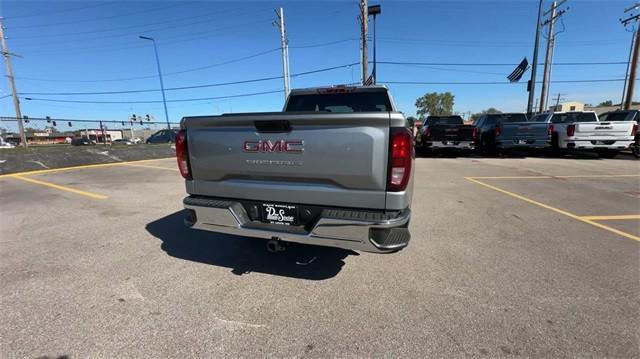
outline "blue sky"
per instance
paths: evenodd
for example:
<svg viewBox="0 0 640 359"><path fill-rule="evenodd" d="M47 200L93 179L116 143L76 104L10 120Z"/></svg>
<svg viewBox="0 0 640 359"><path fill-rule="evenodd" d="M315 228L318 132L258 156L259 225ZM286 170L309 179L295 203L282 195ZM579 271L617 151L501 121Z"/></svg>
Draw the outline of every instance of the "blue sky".
<svg viewBox="0 0 640 359"><path fill-rule="evenodd" d="M152 44L137 38L142 35L156 37L166 88L238 81L279 76L282 72L278 29L271 24L275 19L274 8L283 6L290 45L291 74L359 62L358 1L309 1L259 2L97 1L4 1L1 9L10 51L23 57L13 59L17 87L24 97L73 101L160 101L160 92L73 96L32 93L101 92L159 88ZM378 17L378 61L458 63L517 63L525 56L531 59L537 1L386 1L375 2L382 5L382 15ZM596 1L570 0L566 3L570 8L557 28L565 30L557 36L555 62L624 62L627 58L631 35L618 21L630 1ZM183 90L167 91L168 100L215 97L259 92L280 91L276 93L241 98L168 103L169 115L172 122L186 115L249 111L278 111L283 104L282 79L261 82ZM505 111L525 111L527 95L524 84L468 85L413 85L389 84L400 110L415 115L414 100L424 93L450 91L455 94L455 111L473 113L492 106ZM133 113L153 115L160 120L165 119L161 103L142 104L138 103L100 104L22 100L22 113L34 117L125 120ZM378 65L378 81L475 82L504 82L512 68L508 66L449 66ZM562 93L564 99L592 103L608 100L620 101L622 82L551 84L551 94ZM554 66L552 80L601 79L619 79L624 77L626 65ZM356 82L360 80L359 65L291 78L293 88ZM0 99L0 116L14 116L11 98ZM2 81L0 97L10 93L7 81ZM211 66L266 52L246 60ZM540 61L544 55L544 39L541 43Z"/></svg>

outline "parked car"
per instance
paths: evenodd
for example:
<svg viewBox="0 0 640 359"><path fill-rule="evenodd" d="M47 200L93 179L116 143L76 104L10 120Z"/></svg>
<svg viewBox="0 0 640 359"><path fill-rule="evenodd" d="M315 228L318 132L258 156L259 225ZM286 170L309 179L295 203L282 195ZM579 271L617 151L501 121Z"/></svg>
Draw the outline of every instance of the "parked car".
<svg viewBox="0 0 640 359"><path fill-rule="evenodd" d="M78 146L94 145L95 143L96 142L91 140L84 137L76 137L78 138L73 138L71 141L71 145Z"/></svg>
<svg viewBox="0 0 640 359"><path fill-rule="evenodd" d="M538 115L534 120L536 122L545 123L550 125L551 140L551 148L557 151L564 149L588 149L596 151L601 157L608 158L614 157L620 151L629 147L634 141L634 137L638 124L634 121L604 122L599 120L597 114L592 111L583 111L581 112L564 112L546 113Z"/></svg>
<svg viewBox="0 0 640 359"><path fill-rule="evenodd" d="M130 145L134 145L135 143L129 139L116 139L112 141L112 144L116 144Z"/></svg>
<svg viewBox="0 0 640 359"><path fill-rule="evenodd" d="M416 151L421 151L441 149L472 150L474 147L474 125L465 125L462 117L455 115L453 116L427 116L416 139Z"/></svg>
<svg viewBox="0 0 640 359"><path fill-rule="evenodd" d="M16 146L11 143L7 142L2 138L0 136L0 149L9 149L16 148L14 147Z"/></svg>
<svg viewBox="0 0 640 359"><path fill-rule="evenodd" d="M175 143L176 138L176 134L179 133L177 129L164 129L156 132L149 137L146 141L147 144L168 143Z"/></svg>
<svg viewBox="0 0 640 359"><path fill-rule="evenodd" d="M499 114L485 114L476 120L475 125L475 147L484 153L495 153L498 149L498 145L496 137L500 136L501 126L506 123L520 123L527 122L527 116L523 113L501 113Z"/></svg>
<svg viewBox="0 0 640 359"><path fill-rule="evenodd" d="M621 122L632 121L636 122L636 124L640 123L640 111L636 110L619 110L605 113L599 116L600 121L605 122ZM631 147L632 152L636 158L640 158L640 133L636 125L636 129L634 132L634 141Z"/></svg>
<svg viewBox="0 0 640 359"><path fill-rule="evenodd" d="M267 248L274 251L284 248L283 243L291 242L381 253L397 251L407 246L410 239L409 227L413 182L413 138L403 114L397 110L387 89L380 86L318 88L291 91L282 112L236 114L215 116L184 117L181 122L181 129L176 139L176 152L179 170L186 181L187 196L183 202L187 213L186 224L197 229L268 239Z"/></svg>

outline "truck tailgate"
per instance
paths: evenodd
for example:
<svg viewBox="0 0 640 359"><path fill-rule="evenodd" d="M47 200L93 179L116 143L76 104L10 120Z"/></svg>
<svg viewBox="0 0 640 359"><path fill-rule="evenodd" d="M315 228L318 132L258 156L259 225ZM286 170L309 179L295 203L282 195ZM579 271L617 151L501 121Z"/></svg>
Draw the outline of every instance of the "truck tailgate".
<svg viewBox="0 0 640 359"><path fill-rule="evenodd" d="M442 124L439 124L431 126L431 141L469 141L473 140L473 134L474 126L470 125L456 125Z"/></svg>
<svg viewBox="0 0 640 359"><path fill-rule="evenodd" d="M197 195L293 203L304 203L338 207L385 208L385 196L389 142L389 129L392 118L402 118L401 114L384 112L339 114L311 113L278 113L246 114L185 118L182 125L187 131L189 157L193 179L187 182L187 193Z"/></svg>
<svg viewBox="0 0 640 359"><path fill-rule="evenodd" d="M625 121L623 122L580 122L575 124L575 137L578 139L601 138L605 139L607 138L616 139L614 138L622 139L625 137L632 137L633 135L631 132L635 122L631 121Z"/></svg>
<svg viewBox="0 0 640 359"><path fill-rule="evenodd" d="M548 139L548 123L524 122L515 122L513 123L502 123L500 139L503 141L516 140L544 140Z"/></svg>

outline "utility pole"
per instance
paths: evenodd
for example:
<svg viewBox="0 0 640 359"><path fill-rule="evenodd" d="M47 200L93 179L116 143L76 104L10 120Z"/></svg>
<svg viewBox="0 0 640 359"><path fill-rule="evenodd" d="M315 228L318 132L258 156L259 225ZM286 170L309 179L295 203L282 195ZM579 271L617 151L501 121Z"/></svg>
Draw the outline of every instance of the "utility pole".
<svg viewBox="0 0 640 359"><path fill-rule="evenodd" d="M7 70L7 75L12 92L14 106L16 114L16 117L19 129L21 144L23 147L27 147L26 135L25 135L23 119L20 108L20 104L15 83L14 78L11 60L11 56L15 56L14 54L10 53L6 43L4 32L4 28L1 16L0 19L0 41L2 48L2 54L4 58Z"/></svg>
<svg viewBox="0 0 640 359"><path fill-rule="evenodd" d="M554 112L556 112L558 111L558 107L561 100L562 100L561 96L564 94L558 93L555 95L557 96L556 99L556 103L554 108Z"/></svg>
<svg viewBox="0 0 640 359"><path fill-rule="evenodd" d="M547 106L549 95L549 82L550 84L552 66L555 41L554 25L557 19L561 17L567 10L567 9L556 11L566 0L562 0L559 3L553 2L551 8L542 15L550 14L550 17L541 26L548 26L547 39L547 44L543 76L543 80L540 99L540 107L539 111L542 112Z"/></svg>
<svg viewBox="0 0 640 359"><path fill-rule="evenodd" d="M640 45L639 32L635 30L635 38L633 54L630 66L630 70L628 83L628 87L626 93L626 99L624 105L624 110L629 110L632 104L633 97L634 95L636 76L640 50Z"/></svg>
<svg viewBox="0 0 640 359"><path fill-rule="evenodd" d="M543 74L543 81L541 90L540 101L540 105L539 112L543 112L547 105L547 94L550 75L551 69L551 64L553 60L553 49L554 45L555 37L553 33L556 13L556 7L557 3L554 1L551 8L551 21L546 22L548 26L548 32L546 52Z"/></svg>
<svg viewBox="0 0 640 359"><path fill-rule="evenodd" d="M628 77L628 84L626 88L626 98L624 102L623 109L627 110L631 108L635 87L636 75L640 50L640 42L639 31L635 30L633 40L633 51L629 65L630 69ZM625 27L633 21L637 22L640 17L640 14L632 14L628 18L619 20ZM631 7L624 10L624 12L627 13L640 7L640 2Z"/></svg>
<svg viewBox="0 0 640 359"><path fill-rule="evenodd" d="M631 42L629 51L628 60L625 73L625 77L622 91L622 95L620 103L620 109L622 109L624 105L629 75L629 71L631 62L632 59L634 46L636 37L637 29L634 29L631 39Z"/></svg>
<svg viewBox="0 0 640 359"><path fill-rule="evenodd" d="M531 114L533 111L533 104L535 93L536 73L538 58L539 37L540 31L540 24L542 16L542 1L544 0L539 0L538 13L536 24L535 36L534 47L533 60L531 66L531 80L529 81L528 88L529 93L527 107L527 114Z"/></svg>
<svg viewBox="0 0 640 359"><path fill-rule="evenodd" d="M368 0L360 0L360 10L361 32L361 40L362 56L361 60L362 74L362 81L363 85L367 80L368 76L368 49L367 45L368 29Z"/></svg>
<svg viewBox="0 0 640 359"><path fill-rule="evenodd" d="M280 33L281 46L282 54L283 74L284 84L284 97L286 102L290 91L290 79L289 66L288 43L288 39L286 35L285 25L284 20L284 15L283 8L279 8L279 10L275 10L277 18L278 18L277 22L274 22L274 25L278 26Z"/></svg>

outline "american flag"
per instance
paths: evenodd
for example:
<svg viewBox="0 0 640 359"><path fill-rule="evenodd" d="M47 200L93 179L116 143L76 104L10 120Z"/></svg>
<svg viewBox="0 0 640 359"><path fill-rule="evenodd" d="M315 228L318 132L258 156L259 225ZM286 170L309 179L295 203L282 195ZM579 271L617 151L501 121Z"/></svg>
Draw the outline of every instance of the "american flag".
<svg viewBox="0 0 640 359"><path fill-rule="evenodd" d="M511 82L515 82L519 81L527 70L529 66L526 56L519 65L515 68L511 74L507 76L507 79Z"/></svg>

